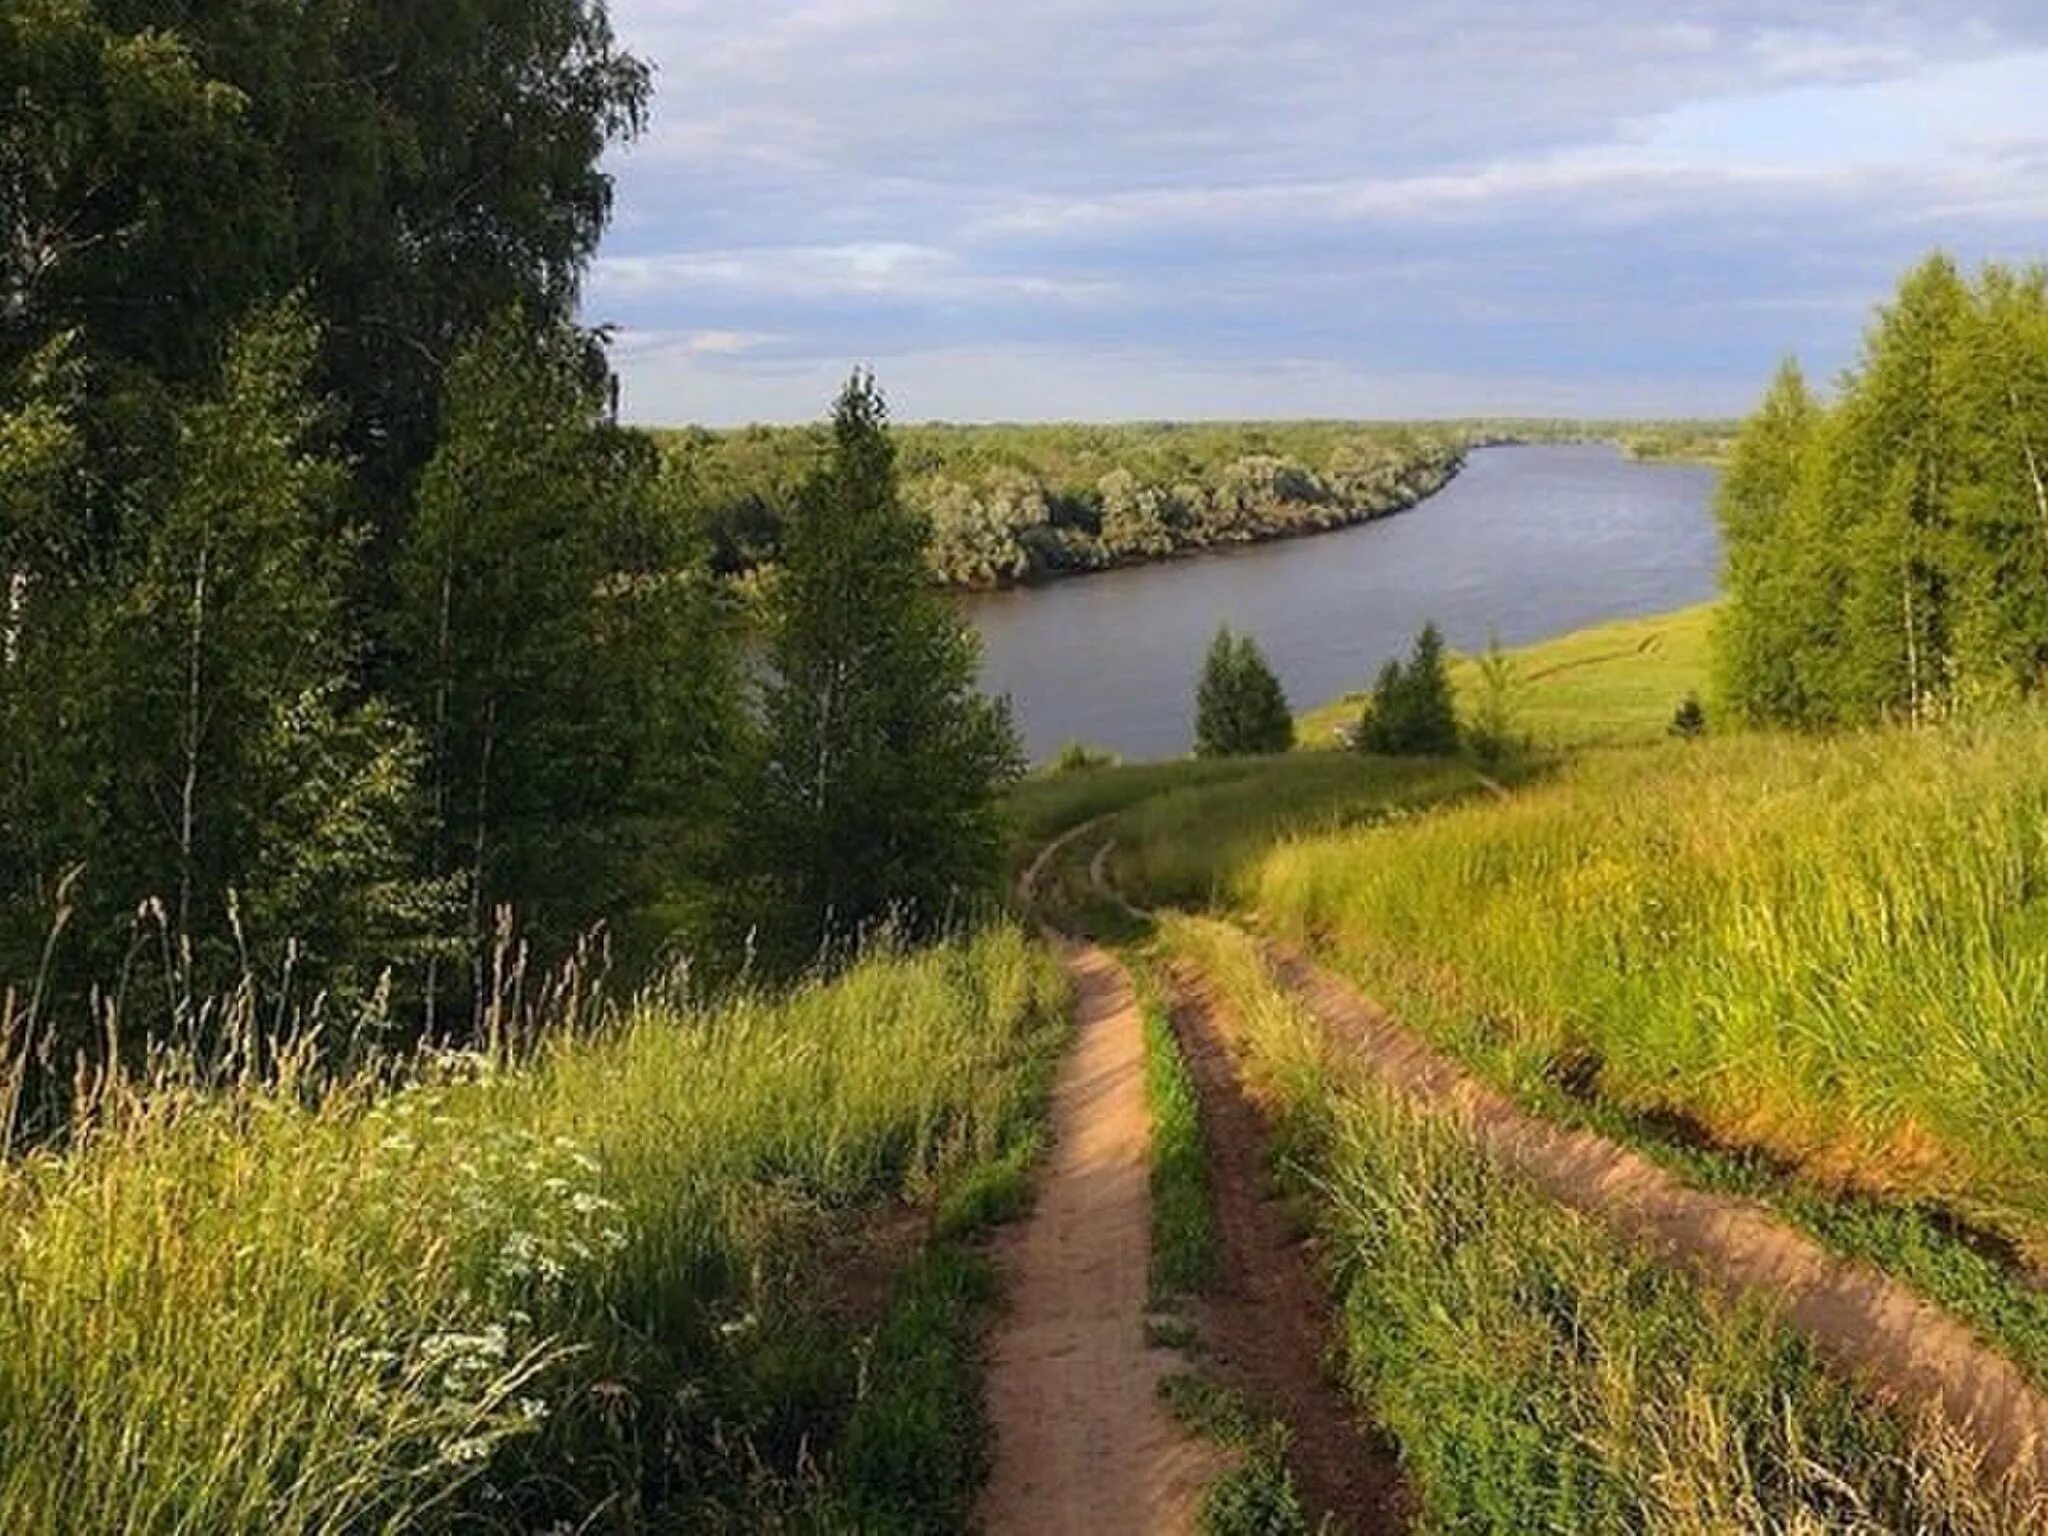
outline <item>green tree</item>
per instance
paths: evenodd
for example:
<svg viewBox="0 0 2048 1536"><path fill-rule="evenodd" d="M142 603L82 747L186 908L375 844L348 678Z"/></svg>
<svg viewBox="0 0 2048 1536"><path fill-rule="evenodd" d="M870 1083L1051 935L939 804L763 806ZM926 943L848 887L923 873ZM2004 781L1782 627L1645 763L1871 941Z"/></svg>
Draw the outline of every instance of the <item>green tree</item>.
<svg viewBox="0 0 2048 1536"><path fill-rule="evenodd" d="M1196 697L1196 752L1202 756L1279 754L1291 749L1295 740L1292 714L1282 687L1253 637L1236 634L1226 625L1219 628L1206 658Z"/></svg>
<svg viewBox="0 0 2048 1536"><path fill-rule="evenodd" d="M1729 597L1716 619L1715 658L1720 691L1737 713L1753 721L1795 721L1809 717L1814 707L1802 678L1801 655L1810 651L1808 635L1817 616L1803 580L1816 552L1805 547L1796 499L1822 416L1795 361L1783 363L1762 405L1737 437L1715 501L1725 543L1724 589Z"/></svg>
<svg viewBox="0 0 2048 1536"><path fill-rule="evenodd" d="M327 534L344 479L337 463L308 451L318 412L306 388L318 341L305 312L289 305L253 320L233 342L214 393L180 413L178 441L86 642L104 673L94 694L108 709L95 737L106 759L109 823L88 869L84 892L118 915L149 899L160 905L180 987L195 994L252 968L280 985L287 965L310 986L369 987L379 967L421 936L431 905L408 881L416 816L413 738L391 713L352 694L343 597L348 549Z"/></svg>
<svg viewBox="0 0 2048 1536"><path fill-rule="evenodd" d="M426 734L434 832L429 868L465 890L466 935L477 985L501 907L557 950L598 917L621 918L690 868L657 871L658 854L678 851L678 828L722 802L717 762L729 751L734 724L733 668L703 586L672 541L677 527L650 444L608 422L604 383L588 374L580 338L564 327L514 311L500 317L450 370L441 444L423 479L418 515L402 556L400 635L409 706Z"/></svg>
<svg viewBox="0 0 2048 1536"><path fill-rule="evenodd" d="M784 569L770 609L762 741L745 854L745 895L771 961L797 965L888 920L918 935L932 932L958 905L989 893L999 877L1001 834L995 791L1021 769L1021 751L1005 705L977 692L977 640L926 579L927 526L901 500L884 399L869 375L855 374L835 406L829 452L807 487L785 535Z"/></svg>
<svg viewBox="0 0 2048 1536"><path fill-rule="evenodd" d="M1359 750L1384 755L1451 755L1460 744L1457 716L1441 634L1432 622L1419 632L1407 661L1389 660L1379 675L1356 738Z"/></svg>

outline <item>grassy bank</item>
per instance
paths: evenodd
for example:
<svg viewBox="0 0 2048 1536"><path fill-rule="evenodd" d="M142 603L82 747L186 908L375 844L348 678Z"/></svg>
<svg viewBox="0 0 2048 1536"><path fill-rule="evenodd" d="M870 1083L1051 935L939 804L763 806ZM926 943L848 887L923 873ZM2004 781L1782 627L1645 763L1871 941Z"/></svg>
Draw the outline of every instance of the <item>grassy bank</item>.
<svg viewBox="0 0 2048 1536"><path fill-rule="evenodd" d="M1320 939L1338 963L1364 978L1397 965L1457 988L1460 1050L1489 1055L1508 1076L1565 1078L1635 1110L1685 1117L1717 1140L1763 1147L1810 1170L1889 1193L1937 1198L2037 1242L2048 1222L2048 1050L2038 1025L2047 1005L2048 718L2028 714L1985 726L1816 741L1757 736L1585 757L1554 782L1506 801L1455 809L1415 824L1299 841L1273 850L1234 894L1288 932Z"/></svg>
<svg viewBox="0 0 2048 1536"><path fill-rule="evenodd" d="M1431 1529L1470 1531L2004 1531L2013 1516L1986 1504L1956 1451L1870 1408L1760 1308L1721 1305L1686 1277L1654 1266L1488 1162L1453 1124L1424 1119L1330 1054L1307 1017L1269 981L1248 941L1215 923L1169 917L1164 939L1203 964L1239 1013L1247 1078L1276 1113L1284 1161L1318 1191L1348 1386L1396 1440Z"/></svg>
<svg viewBox="0 0 2048 1536"><path fill-rule="evenodd" d="M1710 682L1710 636L1716 604L1706 604L1654 617L1616 621L1509 651L1514 684L1512 703L1516 727L1541 748L1571 748L1656 741L1666 736L1679 703L1690 693L1707 698ZM1337 745L1340 731L1356 725L1367 696L1359 691L1308 712L1297 721L1298 740L1310 747ZM1453 658L1452 677L1461 710L1469 715L1477 701L1481 675L1473 657Z"/></svg>
<svg viewBox="0 0 2048 1536"><path fill-rule="evenodd" d="M70 1150L8 1167L0 1195L0 1529L25 1533L125 1529L288 1532L463 1523L519 1530L592 1515L720 1528L888 1509L896 1529L955 1529L977 1471L971 1332L988 1287L972 1256L943 1244L912 1263L923 1219L907 1216L901 1253L860 1240L866 1213L902 1200L949 1209L949 1230L1014 1202L1062 1024L1064 993L1051 962L1016 930L998 929L923 956L881 957L794 996L706 1009L646 1006L600 1037L561 1042L517 1070L472 1060L441 1062L395 1093L366 1084L314 1094L295 1083L203 1095L165 1087L115 1107Z"/></svg>

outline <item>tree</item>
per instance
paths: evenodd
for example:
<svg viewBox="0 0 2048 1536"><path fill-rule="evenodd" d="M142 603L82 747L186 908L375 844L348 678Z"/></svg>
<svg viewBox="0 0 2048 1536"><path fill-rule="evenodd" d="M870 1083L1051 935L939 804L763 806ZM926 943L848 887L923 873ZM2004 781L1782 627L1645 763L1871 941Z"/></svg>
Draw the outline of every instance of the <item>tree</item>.
<svg viewBox="0 0 2048 1536"><path fill-rule="evenodd" d="M1432 622L1420 630L1407 661L1389 660L1381 670L1356 738L1360 751L1388 755L1450 755L1457 751L1459 739L1457 714L1440 632Z"/></svg>
<svg viewBox="0 0 2048 1536"><path fill-rule="evenodd" d="M1196 749L1199 756L1261 755L1283 753L1293 748L1293 718L1283 689L1253 637L1235 634L1227 625L1219 628L1208 653L1197 692Z"/></svg>
<svg viewBox="0 0 2048 1536"><path fill-rule="evenodd" d="M926 579L927 526L902 504L884 401L870 375L855 374L835 406L829 451L805 490L785 535L785 563L768 618L763 733L744 854L750 878L744 886L770 960L796 966L886 920L917 936L932 933L958 905L990 893L1000 868L1001 830L994 793L1021 770L1021 750L1005 704L978 694L978 642Z"/></svg>
<svg viewBox="0 0 2048 1536"><path fill-rule="evenodd" d="M1737 437L1715 501L1726 547L1724 584L1729 600L1717 615L1715 653L1721 692L1739 714L1753 721L1793 721L1807 717L1814 708L1798 662L1813 615L1801 578L1812 553L1801 546L1804 527L1797 514L1796 496L1822 415L1796 362L1784 362L1760 409Z"/></svg>
<svg viewBox="0 0 2048 1536"><path fill-rule="evenodd" d="M1476 664L1476 696L1466 733L1473 752L1483 762L1497 765L1525 744L1518 729L1519 705L1523 684L1512 658L1503 648L1497 634L1493 634Z"/></svg>
<svg viewBox="0 0 2048 1536"><path fill-rule="evenodd" d="M420 934L431 906L409 882L417 814L412 733L387 710L353 693L343 600L346 549L327 534L344 479L339 465L308 450L318 411L307 391L318 335L303 309L288 305L256 318L233 340L214 393L180 413L178 441L89 637L107 713L97 734L109 777L102 792L113 813L84 890L116 919L148 899L160 904L179 986L190 996L254 969L281 983L286 943L294 946L289 968L309 985L363 989Z"/></svg>
<svg viewBox="0 0 2048 1536"><path fill-rule="evenodd" d="M467 898L466 936L473 967L481 967L500 907L513 907L523 926L558 948L599 917L620 917L656 892L655 850L674 847L677 826L718 803L718 765L733 738L735 681L717 621L672 532L680 523L662 500L657 457L644 439L609 423L604 386L587 373L579 337L561 325L513 311L499 318L450 370L441 444L423 479L418 515L402 555L399 639L410 708L426 734L435 837L428 864L436 877L459 882Z"/></svg>

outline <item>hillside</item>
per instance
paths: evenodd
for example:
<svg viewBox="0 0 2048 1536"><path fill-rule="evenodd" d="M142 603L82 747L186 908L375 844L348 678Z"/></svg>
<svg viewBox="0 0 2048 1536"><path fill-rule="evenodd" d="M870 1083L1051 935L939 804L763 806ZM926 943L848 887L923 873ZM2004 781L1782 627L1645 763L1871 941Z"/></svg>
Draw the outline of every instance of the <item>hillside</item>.
<svg viewBox="0 0 2048 1536"><path fill-rule="evenodd" d="M1706 699L1710 691L1710 641L1717 604L1706 604L1676 612L1600 625L1507 652L1512 678L1511 704L1518 726L1535 744L1545 747L1585 747L1653 740L1666 735L1677 705L1690 694ZM1309 747L1336 746L1356 723L1369 695L1361 690L1309 710L1297 719L1297 740ZM1454 657L1451 672L1461 708L1468 714L1477 702L1482 680L1474 657Z"/></svg>

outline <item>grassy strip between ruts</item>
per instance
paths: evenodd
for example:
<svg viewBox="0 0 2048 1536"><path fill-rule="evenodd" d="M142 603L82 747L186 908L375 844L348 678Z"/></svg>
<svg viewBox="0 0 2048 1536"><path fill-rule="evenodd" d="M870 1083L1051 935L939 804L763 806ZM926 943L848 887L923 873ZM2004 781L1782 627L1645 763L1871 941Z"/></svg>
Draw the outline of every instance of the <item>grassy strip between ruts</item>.
<svg viewBox="0 0 2048 1536"><path fill-rule="evenodd" d="M1203 1289L1216 1271L1218 1247L1196 1089L1156 988L1138 980L1144 1017L1144 1068L1146 1097L1151 1123L1151 1305L1155 1312L1167 1311Z"/></svg>
<svg viewBox="0 0 2048 1536"><path fill-rule="evenodd" d="M2008 1531L2019 1527L1984 1495L1961 1448L1921 1426L1900 1424L1834 1376L1760 1305L1726 1305L1691 1279L1635 1255L1589 1220L1560 1208L1480 1154L1456 1123L1422 1114L1334 1054L1302 1010L1274 984L1245 936L1205 920L1167 917L1164 940L1202 965L1241 1015L1247 1079L1275 1111L1284 1160L1317 1191L1351 1388L1396 1440L1432 1529L1487 1532Z"/></svg>
<svg viewBox="0 0 2048 1536"><path fill-rule="evenodd" d="M997 927L925 954L881 955L793 995L700 1008L647 1005L598 1036L558 1040L525 1066L442 1062L402 1089L274 1084L205 1092L165 1084L115 1105L68 1150L7 1167L0 1181L0 1529L25 1536L113 1529L278 1532L414 1528L541 1529L554 1522L701 1528L958 1529L980 1471L975 1335L990 1280L976 1257L951 1239L1018 1205L1067 1011L1058 968L1016 928ZM886 1306L852 1295L854 1234L900 1200L939 1210L937 1245L875 1263Z"/></svg>

